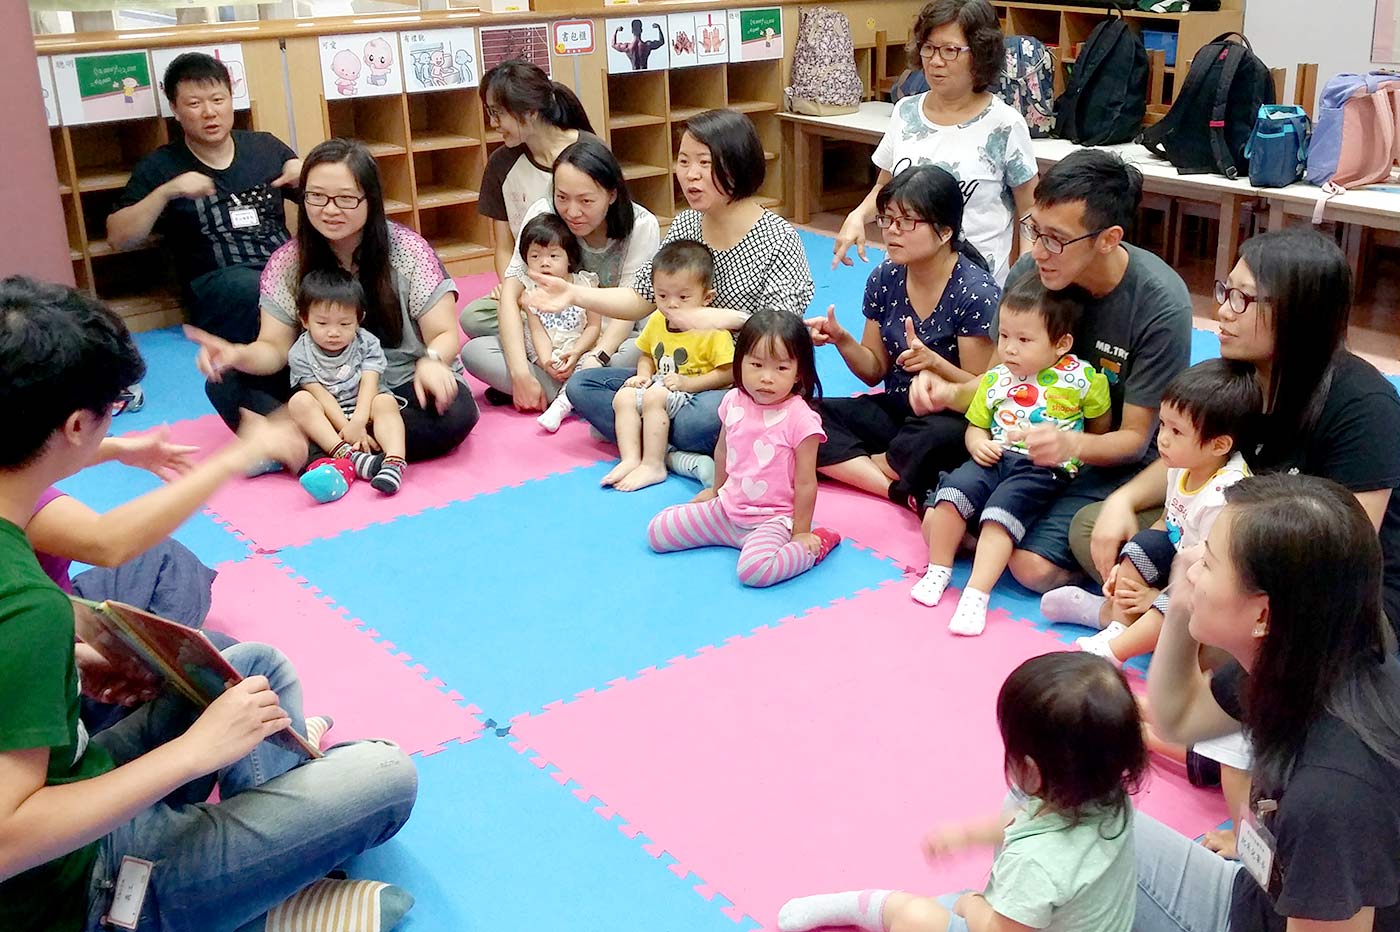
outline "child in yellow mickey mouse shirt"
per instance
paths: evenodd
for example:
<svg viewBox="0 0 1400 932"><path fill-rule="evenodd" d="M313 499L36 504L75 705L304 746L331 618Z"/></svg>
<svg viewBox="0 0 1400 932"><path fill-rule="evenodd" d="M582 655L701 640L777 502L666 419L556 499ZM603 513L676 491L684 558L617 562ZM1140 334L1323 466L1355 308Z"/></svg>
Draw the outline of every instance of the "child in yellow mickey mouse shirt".
<svg viewBox="0 0 1400 932"><path fill-rule="evenodd" d="M922 523L931 558L925 575L911 590L911 598L925 605L937 606L951 578L951 564L970 519L977 515L980 527L972 574L948 626L953 634L975 636L985 629L988 595L1027 529L1063 491L1082 464L1073 459L1052 467L1034 465L1027 452L1026 432L1040 425L1052 425L1062 431L1084 431L1102 433L1110 429L1110 399L1108 378L1069 352L1073 344L1072 330L1082 308L1074 293L1048 292L1033 273L1005 292L998 316L998 354L1001 361L984 375L968 409L965 441L972 460L944 476Z"/></svg>

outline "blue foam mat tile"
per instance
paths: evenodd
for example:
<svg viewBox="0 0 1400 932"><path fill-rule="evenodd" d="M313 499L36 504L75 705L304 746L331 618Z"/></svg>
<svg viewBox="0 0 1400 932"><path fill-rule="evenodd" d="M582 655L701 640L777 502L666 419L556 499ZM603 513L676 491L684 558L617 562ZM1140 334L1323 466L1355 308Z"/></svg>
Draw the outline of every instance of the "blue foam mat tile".
<svg viewBox="0 0 1400 932"><path fill-rule="evenodd" d="M751 919L736 924L723 911L729 904L718 897L708 900L696 889L702 882L692 874L682 876L671 859L655 857L644 849L645 837L623 831L620 817L596 810L550 772L540 769L502 740L479 740L418 759L419 795L414 814L397 837L347 864L350 874L399 884L417 900L399 929L403 932L498 932L509 929L546 929L564 932L654 932L749 932L758 926Z"/></svg>
<svg viewBox="0 0 1400 932"><path fill-rule="evenodd" d="M96 511L104 512L157 488L162 484L160 479L147 471L114 463L105 463L84 470L59 482L58 487ZM187 547L209 566L245 558L250 553L249 548L225 527L203 512L197 512L179 527L172 536Z"/></svg>
<svg viewBox="0 0 1400 932"><path fill-rule="evenodd" d="M140 411L123 413L113 419L111 430L115 435L144 431L162 424L195 418L212 413L213 409L204 393L204 380L195 366L196 345L185 339L179 326L134 334L135 342L147 364L147 374L141 383L145 396L145 403Z"/></svg>
<svg viewBox="0 0 1400 932"><path fill-rule="evenodd" d="M628 494L598 488L598 481L611 465L606 463L434 509L387 524L285 550L278 555L291 573L303 578L500 723L709 646L903 576L898 565L845 543L813 571L768 589L745 589L736 579L737 551L719 547L659 556L650 551L644 534L648 521L665 506L690 499L697 486L673 477L660 485ZM421 579L433 582L417 587L385 587L384 579ZM457 542L457 546L425 546L424 541ZM371 553L375 572L362 571Z"/></svg>

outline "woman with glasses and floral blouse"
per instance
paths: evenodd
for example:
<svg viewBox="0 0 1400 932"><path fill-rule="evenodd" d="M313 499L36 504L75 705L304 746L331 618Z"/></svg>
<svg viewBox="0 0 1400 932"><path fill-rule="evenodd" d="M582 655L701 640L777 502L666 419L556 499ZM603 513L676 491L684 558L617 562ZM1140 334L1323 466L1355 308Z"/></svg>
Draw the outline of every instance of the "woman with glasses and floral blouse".
<svg viewBox="0 0 1400 932"><path fill-rule="evenodd" d="M918 493L935 484L940 470L951 470L968 458L963 441L965 425L962 415L942 412L920 417L910 407L909 388L918 372L929 370L952 383L974 383L985 371L994 348L990 332L1002 294L976 250L963 237L964 202L957 180L943 168L925 165L904 169L878 191L875 202L888 256L869 275L862 309L866 319L859 339L844 329L830 308L826 316L807 321L817 344L834 344L851 371L869 386L884 382L884 393L823 400L821 410L826 440L818 450L819 473L856 488L916 508L923 498Z"/></svg>
<svg viewBox="0 0 1400 932"><path fill-rule="evenodd" d="M936 164L952 173L960 184L966 207L965 237L984 256L998 284L1005 284L1012 259L1015 219L1030 210L1036 183L1037 165L1027 124L1021 114L995 95L994 90L1004 67L1005 52L997 16L988 0L930 0L919 13L911 31L910 56L919 60L931 90L899 100L894 106L890 126L872 158L880 172L872 192L846 217L835 243L833 269L837 262L852 264L846 253L853 245L864 262L867 224L877 215L877 194L902 164Z"/></svg>
<svg viewBox="0 0 1400 932"><path fill-rule="evenodd" d="M475 424L479 413L464 381L458 354L461 345L455 315L457 289L430 245L412 230L386 219L377 163L362 142L333 138L316 146L304 160L301 177L304 215L295 238L273 253L261 279L261 328L255 343L235 344L189 327L185 332L200 345L196 363L211 383L208 392L222 418L236 430L242 408L264 415L284 405L292 392L286 357L299 332L297 296L302 276L313 271L341 268L357 276L369 304L362 326L379 338L388 360L380 384L398 396L406 433L408 462L435 458L456 449Z"/></svg>

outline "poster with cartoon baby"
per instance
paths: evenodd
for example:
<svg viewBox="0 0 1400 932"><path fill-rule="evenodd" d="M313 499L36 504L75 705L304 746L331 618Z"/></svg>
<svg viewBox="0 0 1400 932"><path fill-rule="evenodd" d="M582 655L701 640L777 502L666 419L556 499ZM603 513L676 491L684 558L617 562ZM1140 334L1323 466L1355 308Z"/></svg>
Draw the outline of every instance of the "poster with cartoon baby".
<svg viewBox="0 0 1400 932"><path fill-rule="evenodd" d="M394 34L366 33L321 37L318 41L322 69L324 96L329 100L398 94L403 90L398 37Z"/></svg>
<svg viewBox="0 0 1400 932"><path fill-rule="evenodd" d="M474 87L478 85L481 72L474 29L466 27L448 29L404 31L399 33L400 53L404 71L404 84L408 94L455 88Z"/></svg>

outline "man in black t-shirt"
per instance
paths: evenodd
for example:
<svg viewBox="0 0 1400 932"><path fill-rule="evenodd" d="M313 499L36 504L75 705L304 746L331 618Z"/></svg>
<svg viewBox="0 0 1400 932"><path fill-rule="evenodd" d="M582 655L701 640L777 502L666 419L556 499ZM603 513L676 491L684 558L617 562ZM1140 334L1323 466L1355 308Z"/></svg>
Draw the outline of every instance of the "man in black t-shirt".
<svg viewBox="0 0 1400 932"><path fill-rule="evenodd" d="M288 146L270 134L232 130L233 110L230 74L222 62L201 52L179 55L165 71L164 88L183 136L139 161L107 221L108 240L118 249L135 245L156 231L174 258L184 288L183 301L191 323L235 343L251 342L259 332L258 289L260 274L272 252L290 238L285 219L285 200L294 198L302 163Z"/></svg>

